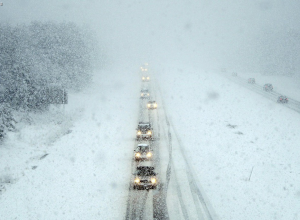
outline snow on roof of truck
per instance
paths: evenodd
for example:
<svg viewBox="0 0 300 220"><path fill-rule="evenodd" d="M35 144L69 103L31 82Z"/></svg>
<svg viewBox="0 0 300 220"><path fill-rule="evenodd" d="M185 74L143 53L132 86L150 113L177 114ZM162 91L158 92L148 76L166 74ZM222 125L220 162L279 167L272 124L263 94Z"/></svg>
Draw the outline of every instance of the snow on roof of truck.
<svg viewBox="0 0 300 220"><path fill-rule="evenodd" d="M145 147L150 145L147 144L138 144L138 146L144 146Z"/></svg>

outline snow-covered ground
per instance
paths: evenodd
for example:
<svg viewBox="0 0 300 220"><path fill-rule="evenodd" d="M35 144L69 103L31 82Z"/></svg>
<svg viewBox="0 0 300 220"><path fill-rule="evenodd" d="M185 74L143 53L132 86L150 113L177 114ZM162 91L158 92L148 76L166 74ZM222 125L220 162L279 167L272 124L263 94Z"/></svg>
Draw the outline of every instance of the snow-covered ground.
<svg viewBox="0 0 300 220"><path fill-rule="evenodd" d="M184 72L170 68L157 75L164 94L165 104L171 120L174 127L180 135L191 164L198 175L199 183L203 188L220 219L300 219L300 164L299 160L300 154L299 148L300 138L299 132L300 128L300 115L293 111L277 103L273 102L222 77L218 74L199 72L195 70L184 70ZM280 88L287 93L296 90L296 85L290 77L289 86ZM271 77L267 80L272 83Z"/></svg>
<svg viewBox="0 0 300 220"><path fill-rule="evenodd" d="M0 195L0 219L122 219L125 213L136 124L138 117L139 77L134 67L127 69L121 68L103 71L97 74L91 87L81 94L73 94L69 99L70 103L66 106L64 115L53 110L44 120L40 119L33 125L20 127L20 132L12 134L0 148L0 167L1 179L12 180L13 183L4 183L5 189ZM187 69L165 68L164 71L159 70L156 76L162 91L162 96L170 122L180 137L190 164L197 175L198 183L205 193L219 219L300 219L300 178L299 145L300 115L295 112L246 89L216 74ZM284 94L292 93L300 87L291 78L289 86L280 88ZM269 82L278 87L270 78Z"/></svg>
<svg viewBox="0 0 300 220"><path fill-rule="evenodd" d="M0 169L1 175L14 179L14 184L5 184L5 190L0 196L0 219L120 219L124 216L128 190L128 185L133 144L138 110L139 84L139 78L136 73L123 70L103 71L95 76L94 84L84 93L71 96L65 110L65 118L63 122L68 127L61 133L62 126L49 122L40 123L22 128L19 134L13 134L0 149ZM45 158L40 159L44 154L48 154Z"/></svg>

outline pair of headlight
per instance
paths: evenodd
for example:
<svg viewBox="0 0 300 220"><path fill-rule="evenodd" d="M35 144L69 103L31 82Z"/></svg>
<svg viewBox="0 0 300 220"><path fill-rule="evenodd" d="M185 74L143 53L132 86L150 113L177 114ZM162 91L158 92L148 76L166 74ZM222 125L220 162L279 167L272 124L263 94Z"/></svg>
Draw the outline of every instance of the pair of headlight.
<svg viewBox="0 0 300 220"><path fill-rule="evenodd" d="M139 152L135 154L135 157L140 158L141 156L141 152L140 154ZM152 153L150 152L148 152L146 156L149 158L152 157Z"/></svg>
<svg viewBox="0 0 300 220"><path fill-rule="evenodd" d="M134 182L137 184L141 183L140 182L140 179L139 178L135 178ZM151 183L154 184L156 183L156 178L151 178Z"/></svg>
<svg viewBox="0 0 300 220"><path fill-rule="evenodd" d="M157 108L157 104L155 102L153 105L154 108ZM151 106L151 104L147 104L148 108L152 107Z"/></svg>

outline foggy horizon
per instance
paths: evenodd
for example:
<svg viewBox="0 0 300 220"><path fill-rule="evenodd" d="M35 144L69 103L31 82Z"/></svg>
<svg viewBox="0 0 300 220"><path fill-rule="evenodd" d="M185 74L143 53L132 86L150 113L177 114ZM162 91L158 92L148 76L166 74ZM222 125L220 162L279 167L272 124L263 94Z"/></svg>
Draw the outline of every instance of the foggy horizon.
<svg viewBox="0 0 300 220"><path fill-rule="evenodd" d="M33 21L39 21L74 22L80 25L86 25L97 33L99 43L111 63L133 63L137 65L144 62L154 63L158 65L162 63L169 63L169 65L188 65L198 69L219 69L223 67L235 71L262 71L259 61L262 55L261 46L270 36L265 33L271 31L271 35L281 34L284 38L289 30L299 34L300 26L299 4L293 1L278 0L274 1L242 1L232 0L224 2L206 0L202 1L131 1L127 2L117 1L60 1L3 1L4 5L0 9L0 16L3 24L16 24L29 23ZM280 40L272 39L275 43L270 47L275 47ZM298 51L295 56L299 57ZM291 48L296 45L289 45Z"/></svg>

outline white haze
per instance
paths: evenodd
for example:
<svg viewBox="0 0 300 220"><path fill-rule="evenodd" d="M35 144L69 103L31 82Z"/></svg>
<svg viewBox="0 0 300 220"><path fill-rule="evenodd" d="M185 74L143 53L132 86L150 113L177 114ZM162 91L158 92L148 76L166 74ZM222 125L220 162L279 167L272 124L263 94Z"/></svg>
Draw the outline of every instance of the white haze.
<svg viewBox="0 0 300 220"><path fill-rule="evenodd" d="M99 41L107 56L115 66L131 63L137 65L146 61L157 65L167 63L174 66L179 65L192 66L203 69L208 69L225 67L229 69L240 71L260 71L260 43L265 31L277 31L285 33L286 30L292 30L298 33L300 28L300 5L299 1L285 0L262 1L256 0L228 0L224 1L198 0L165 1L153 0L144 1L138 0L121 1L105 0L98 1L94 0L85 1L57 0L48 1L44 0L28 1L15 0L11 1L3 1L4 5L0 9L0 18L3 23L26 23L36 20L49 21L73 21L79 24L84 24L89 26L97 32Z"/></svg>

